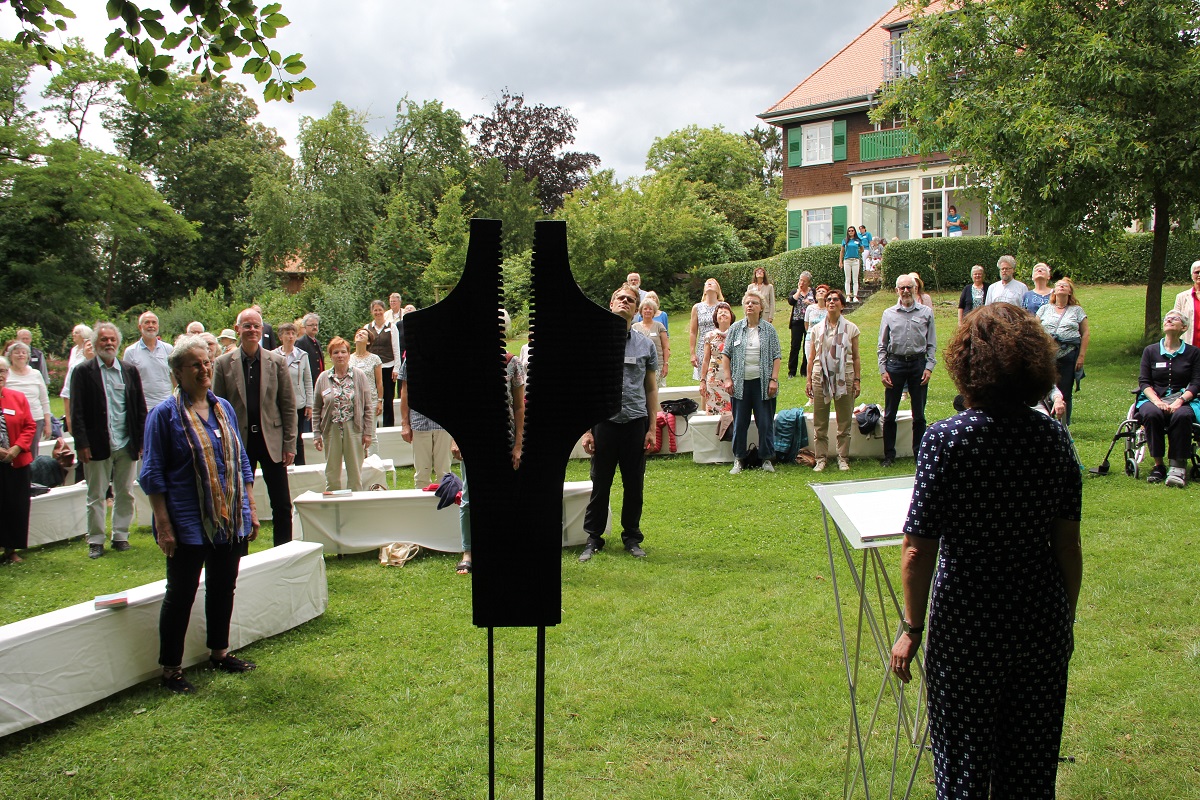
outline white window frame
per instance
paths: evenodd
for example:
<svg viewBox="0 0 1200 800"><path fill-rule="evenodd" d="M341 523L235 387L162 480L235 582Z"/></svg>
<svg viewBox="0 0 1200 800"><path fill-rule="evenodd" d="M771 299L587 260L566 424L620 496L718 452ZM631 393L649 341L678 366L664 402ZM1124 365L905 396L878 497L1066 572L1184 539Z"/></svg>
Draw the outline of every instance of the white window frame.
<svg viewBox="0 0 1200 800"><path fill-rule="evenodd" d="M832 228L832 207L809 209L804 210L804 236L803 245L807 247L833 243ZM817 230L825 235L814 235L812 226L818 226Z"/></svg>
<svg viewBox="0 0 1200 800"><path fill-rule="evenodd" d="M833 163L833 124L831 120L824 122L801 126L801 166ZM810 144L814 145L810 149Z"/></svg>

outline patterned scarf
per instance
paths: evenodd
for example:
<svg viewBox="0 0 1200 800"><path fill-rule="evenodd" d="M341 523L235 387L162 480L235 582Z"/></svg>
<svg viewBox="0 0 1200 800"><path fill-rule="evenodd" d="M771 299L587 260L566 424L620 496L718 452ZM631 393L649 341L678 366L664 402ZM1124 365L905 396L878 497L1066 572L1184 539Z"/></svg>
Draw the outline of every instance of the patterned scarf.
<svg viewBox="0 0 1200 800"><path fill-rule="evenodd" d="M217 423L226 471L225 486L221 484L218 465L213 443L201 418L189 407L187 395L181 389L177 389L174 397L195 466L197 491L201 501L201 519L204 532L212 544L230 541L249 535L244 528L242 513L244 485L241 475L242 446L237 431L212 392L208 392L210 409Z"/></svg>
<svg viewBox="0 0 1200 800"><path fill-rule="evenodd" d="M849 390L845 374L846 353L851 343L846 327L847 323L844 315L839 317L831 332L829 318L825 319L822 324L822 334L818 343L820 351L819 356L823 377L823 394L826 400L844 396Z"/></svg>

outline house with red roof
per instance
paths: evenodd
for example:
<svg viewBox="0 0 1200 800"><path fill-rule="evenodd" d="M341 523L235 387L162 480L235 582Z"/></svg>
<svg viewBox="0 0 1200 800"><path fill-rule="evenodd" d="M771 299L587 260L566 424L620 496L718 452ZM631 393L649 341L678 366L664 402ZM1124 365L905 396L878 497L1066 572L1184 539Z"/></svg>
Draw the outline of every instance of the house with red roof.
<svg viewBox="0 0 1200 800"><path fill-rule="evenodd" d="M940 154L919 157L910 153L910 138L901 118L873 124L867 117L887 83L912 75L917 66L905 60L904 36L912 20L909 11L893 7L758 118L781 129L786 154L783 176L783 196L787 201L787 249L841 242L849 225L864 225L873 236L894 240L948 235L946 217L951 204L969 224L963 235L981 235L987 231L986 209L979 203L958 195L970 179Z"/></svg>

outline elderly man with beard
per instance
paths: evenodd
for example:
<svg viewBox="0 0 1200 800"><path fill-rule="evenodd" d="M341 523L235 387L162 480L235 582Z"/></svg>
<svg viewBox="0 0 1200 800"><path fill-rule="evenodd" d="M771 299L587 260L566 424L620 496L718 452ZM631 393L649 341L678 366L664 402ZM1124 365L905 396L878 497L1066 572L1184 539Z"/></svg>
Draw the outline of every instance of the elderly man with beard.
<svg viewBox="0 0 1200 800"><path fill-rule="evenodd" d="M1002 255L998 260L997 265L1001 279L989 286L986 294L985 305L1001 302L1006 302L1020 306L1028 288L1024 283L1014 278L1016 263L1015 258L1010 255Z"/></svg>
<svg viewBox="0 0 1200 800"><path fill-rule="evenodd" d="M144 426L147 410L141 379L138 370L116 358L122 341L120 331L111 322L101 322L95 327L92 340L95 357L78 365L71 375L71 400L72 430L87 485L87 537L90 559L100 558L104 553L106 505L106 495L110 487L113 493L112 546L115 551L129 551L129 531L133 516L132 482L136 462L141 458Z"/></svg>
<svg viewBox="0 0 1200 800"><path fill-rule="evenodd" d="M124 362L138 371L144 392L147 412L171 396L174 387L168 363L168 358L173 350L172 346L159 339L159 319L153 312L146 311L138 318L139 340L127 347L124 353Z"/></svg>

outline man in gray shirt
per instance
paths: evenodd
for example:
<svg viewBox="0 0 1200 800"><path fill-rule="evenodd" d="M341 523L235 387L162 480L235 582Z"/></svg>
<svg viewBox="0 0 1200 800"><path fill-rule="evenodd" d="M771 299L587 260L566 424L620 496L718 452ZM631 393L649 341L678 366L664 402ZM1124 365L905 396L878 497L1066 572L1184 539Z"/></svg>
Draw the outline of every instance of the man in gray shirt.
<svg viewBox="0 0 1200 800"><path fill-rule="evenodd" d="M623 543L628 552L638 558L646 557L641 545L644 537L639 525L642 511L646 452L653 446L654 434L650 422L659 410L657 390L658 354L651 340L631 328L640 298L635 287L625 284L612 295L609 309L625 319L627 332L620 411L611 418L597 425L583 437L582 446L591 456L592 493L585 513L584 529L589 536L579 562L587 562L604 546L603 533L608 521L610 492L616 469L620 468L623 487L623 497L621 517Z"/></svg>
<svg viewBox="0 0 1200 800"><path fill-rule="evenodd" d="M158 339L159 327L159 320L153 312L146 311L138 318L138 327L141 335L138 341L126 348L123 359L124 363L135 368L139 373L145 398L147 412L172 395L173 387L171 374L167 361L174 347Z"/></svg>
<svg viewBox="0 0 1200 800"><path fill-rule="evenodd" d="M1006 302L1020 306L1028 288L1023 282L1014 279L1016 263L1015 258L1010 255L1002 255L998 260L997 265L1001 276L1000 280L989 286L985 300L985 305L1000 302Z"/></svg>
<svg viewBox="0 0 1200 800"><path fill-rule="evenodd" d="M901 275L896 281L898 304L883 311L879 335L877 351L881 380L885 388L885 406L883 420L884 457L881 464L886 467L893 465L896 456L897 414L902 394L906 387L911 399L912 412L913 454L917 452L926 427L925 409L929 379L936 362L936 337L933 313L930 308L915 301L915 280L908 275Z"/></svg>

